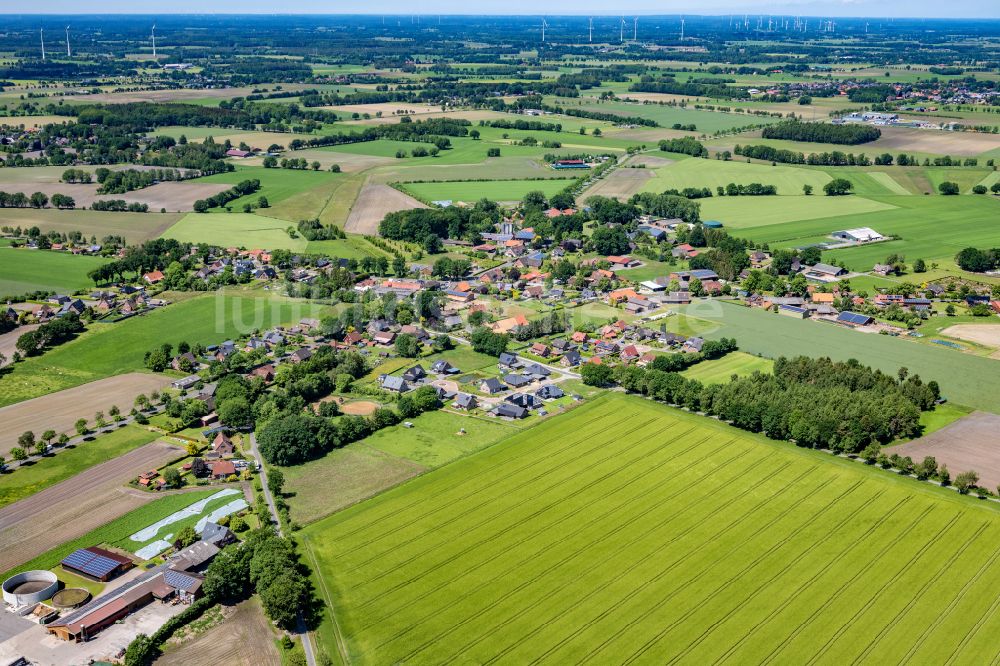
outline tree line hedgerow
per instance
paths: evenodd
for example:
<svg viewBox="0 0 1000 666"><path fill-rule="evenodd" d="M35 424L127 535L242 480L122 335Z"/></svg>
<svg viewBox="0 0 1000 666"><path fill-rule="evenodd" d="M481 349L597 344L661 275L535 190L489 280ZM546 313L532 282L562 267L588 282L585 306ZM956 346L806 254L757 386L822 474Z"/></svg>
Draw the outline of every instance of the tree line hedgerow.
<svg viewBox="0 0 1000 666"><path fill-rule="evenodd" d="M796 141L853 145L874 141L881 136L881 132L878 128L863 124L841 124L837 125L817 122L804 122L796 120L790 120L767 126L762 130L762 137L766 139L779 139Z"/></svg>
<svg viewBox="0 0 1000 666"><path fill-rule="evenodd" d="M895 378L854 361L834 362L827 358L798 357L793 359L779 358L775 363L773 374L758 373L723 384L706 385L676 373L624 365L597 371L585 366L582 371L585 382L602 385L614 383L631 392L640 393L662 402L678 405L716 416L744 430L762 433L773 439L794 441L798 445L813 448L827 448L837 452L858 453L873 443L886 444L896 439L920 434L920 411L931 409L939 397L939 386L933 381L925 383L916 375L910 376L904 367Z"/></svg>

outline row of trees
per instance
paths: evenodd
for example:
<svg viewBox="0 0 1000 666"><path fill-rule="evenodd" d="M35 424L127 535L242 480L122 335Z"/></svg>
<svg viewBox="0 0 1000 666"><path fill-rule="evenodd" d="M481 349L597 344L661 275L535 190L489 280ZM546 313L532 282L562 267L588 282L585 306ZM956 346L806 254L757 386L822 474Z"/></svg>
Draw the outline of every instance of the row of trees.
<svg viewBox="0 0 1000 666"><path fill-rule="evenodd" d="M49 196L42 192L35 192L29 196L22 192L11 193L0 191L0 208L34 208L39 209L47 207L51 203L54 207L67 209L76 207L75 200L70 196L59 193L53 194L50 201Z"/></svg>
<svg viewBox="0 0 1000 666"><path fill-rule="evenodd" d="M145 203L135 202L128 202L122 199L112 199L108 200L95 200L91 205L90 209L96 211L119 212L134 212L145 213L149 211L149 205Z"/></svg>
<svg viewBox="0 0 1000 666"><path fill-rule="evenodd" d="M659 140L658 146L660 151L692 155L696 157L707 157L709 153L707 148L693 137L684 137L680 138Z"/></svg>
<svg viewBox="0 0 1000 666"><path fill-rule="evenodd" d="M936 382L924 383L917 375L910 376L904 367L895 378L852 361L840 363L826 359L794 358L776 360L773 374L758 373L720 385L705 385L672 372L621 365L598 376L591 370L584 368L584 380L591 384L612 382L631 392L641 393L657 400L713 415L751 432L760 432L774 439L791 440L802 446L854 453L860 452L871 444L885 444L901 437L916 436L920 431L920 412L931 408L940 395Z"/></svg>
<svg viewBox="0 0 1000 666"><path fill-rule="evenodd" d="M768 139L778 139L796 141L852 145L870 142L877 139L881 136L881 132L878 128L864 124L835 124L816 122L804 122L797 120L789 120L766 126L762 132L762 137Z"/></svg>
<svg viewBox="0 0 1000 666"><path fill-rule="evenodd" d="M100 186L97 191L100 194L121 194L131 191L145 188L162 181L179 181L185 178L184 174L176 169L127 169L114 171L101 167L95 171Z"/></svg>
<svg viewBox="0 0 1000 666"><path fill-rule="evenodd" d="M193 205L193 211L200 213L207 212L208 209L216 207L223 207L228 203L243 196L256 192L260 187L260 183L259 179L247 179L238 183L231 188L206 199L200 199L195 201Z"/></svg>

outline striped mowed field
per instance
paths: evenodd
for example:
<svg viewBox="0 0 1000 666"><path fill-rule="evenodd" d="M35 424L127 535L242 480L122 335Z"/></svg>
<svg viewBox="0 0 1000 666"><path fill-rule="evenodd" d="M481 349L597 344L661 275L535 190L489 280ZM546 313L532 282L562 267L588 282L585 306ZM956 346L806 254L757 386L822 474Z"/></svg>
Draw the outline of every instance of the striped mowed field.
<svg viewBox="0 0 1000 666"><path fill-rule="evenodd" d="M768 441L705 418L630 396L612 394L303 529L311 563L319 565L320 592L334 607L350 658L358 663L597 664L698 664L997 663L1000 625L1000 514L975 500L851 461ZM327 652L336 653L329 631L320 631Z"/></svg>

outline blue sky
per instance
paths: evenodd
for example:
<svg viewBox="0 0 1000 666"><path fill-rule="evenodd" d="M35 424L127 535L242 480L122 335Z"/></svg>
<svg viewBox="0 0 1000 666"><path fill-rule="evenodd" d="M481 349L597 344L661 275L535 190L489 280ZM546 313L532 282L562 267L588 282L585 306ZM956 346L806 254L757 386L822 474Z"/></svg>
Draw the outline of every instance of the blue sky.
<svg viewBox="0 0 1000 666"><path fill-rule="evenodd" d="M681 2L657 0L631 0L611 4L604 0L548 0L544 2L521 0L478 0L474 4L464 0L381 0L377 3L370 0L293 0L283 3L265 0L172 0L155 6L157 14L180 13L302 13L318 14L337 13L436 14L468 14L474 9L475 14L538 14L540 10L548 14L678 14L722 14L737 13L815 16L982 18L1000 18L1000 3L993 0L907 0L783 0L771 4L736 0L688 0ZM105 0L98 5L82 3L77 0L37 0L30 3L14 2L5 10L30 8L31 13L136 13L149 14L154 5L128 0Z"/></svg>

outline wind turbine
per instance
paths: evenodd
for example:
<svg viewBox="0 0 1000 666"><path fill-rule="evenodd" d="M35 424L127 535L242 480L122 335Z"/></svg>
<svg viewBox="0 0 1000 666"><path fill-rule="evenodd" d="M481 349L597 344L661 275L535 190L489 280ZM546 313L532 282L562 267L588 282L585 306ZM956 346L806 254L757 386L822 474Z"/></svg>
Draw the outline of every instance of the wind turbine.
<svg viewBox="0 0 1000 666"><path fill-rule="evenodd" d="M65 29L66 41L66 45L67 57L71 57L71 51L69 37L69 30L70 26L68 24Z"/></svg>
<svg viewBox="0 0 1000 666"><path fill-rule="evenodd" d="M547 21L543 18L542 17L541 27L542 31L541 40L544 44L545 40L545 32L547 25Z"/></svg>
<svg viewBox="0 0 1000 666"><path fill-rule="evenodd" d="M154 22L151 29L152 53L153 58L155 61L157 57L156 53L156 49L155 32L156 26Z"/></svg>
<svg viewBox="0 0 1000 666"><path fill-rule="evenodd" d="M637 40L637 27L638 17L634 17L633 36L633 41L636 42Z"/></svg>
<svg viewBox="0 0 1000 666"><path fill-rule="evenodd" d="M589 18L589 42L591 42L592 44L593 26L593 18Z"/></svg>
<svg viewBox="0 0 1000 666"><path fill-rule="evenodd" d="M41 54L42 61L46 61L46 56L44 40L44 33L43 28L40 28Z"/></svg>
<svg viewBox="0 0 1000 666"><path fill-rule="evenodd" d="M624 17L622 16L620 20L620 43L624 43L624 28L626 23Z"/></svg>

